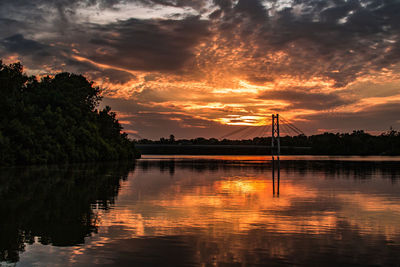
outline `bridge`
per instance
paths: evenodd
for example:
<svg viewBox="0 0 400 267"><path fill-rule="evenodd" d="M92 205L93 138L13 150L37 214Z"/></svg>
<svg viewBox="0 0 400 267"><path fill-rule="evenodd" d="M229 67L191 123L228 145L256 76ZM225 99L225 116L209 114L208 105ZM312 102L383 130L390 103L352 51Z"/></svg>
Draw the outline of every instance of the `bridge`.
<svg viewBox="0 0 400 267"><path fill-rule="evenodd" d="M256 155L274 155L279 156L282 150L288 154L305 153L312 148L308 147L280 146L280 138L281 128L283 128L286 133L291 133L295 135L304 135L303 131L302 131L290 121L277 114L273 114L271 117L271 124L257 127L251 126L244 126L220 137L219 140L223 140L229 137L234 137L242 140L250 136L254 136L255 131L259 133L258 137L267 137L271 138L271 145L221 144L186 144L182 143L176 144L136 144L136 146L142 154L171 154L202 155L247 155L251 154Z"/></svg>
<svg viewBox="0 0 400 267"><path fill-rule="evenodd" d="M281 150L304 151L311 149L310 147L298 147L280 146L280 126L285 125L289 131L290 130L294 132L298 135L305 135L302 131L292 123L277 114L272 114L271 126L264 125L262 129L263 134L271 130L271 146L261 145L219 145L185 144L137 144L136 147L144 154L165 154L169 155L174 154L183 155L181 154L196 155L222 155L220 154L238 155L242 154L249 155L249 154L264 155L268 154L272 155L271 164L273 197L279 197L280 191L280 156ZM220 139L224 139L230 136L243 132L249 132L248 128L253 131L250 126L246 126L220 137ZM280 125L280 118L285 123Z"/></svg>

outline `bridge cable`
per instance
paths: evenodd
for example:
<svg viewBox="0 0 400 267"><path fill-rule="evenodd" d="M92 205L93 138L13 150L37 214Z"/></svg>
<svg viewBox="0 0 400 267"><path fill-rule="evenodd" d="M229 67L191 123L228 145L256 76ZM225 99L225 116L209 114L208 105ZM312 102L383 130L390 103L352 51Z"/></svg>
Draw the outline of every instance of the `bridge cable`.
<svg viewBox="0 0 400 267"><path fill-rule="evenodd" d="M289 125L291 126L299 132L304 135L305 135L304 132L297 127L292 123L284 118L284 122L285 120L288 124Z"/></svg>
<svg viewBox="0 0 400 267"><path fill-rule="evenodd" d="M220 137L219 139L225 139L225 138L236 134L245 130L249 128L251 126L245 126L243 127L242 127L238 129L236 129L233 131Z"/></svg>
<svg viewBox="0 0 400 267"><path fill-rule="evenodd" d="M271 131L272 127L271 125L267 125L266 128L265 133L265 137L269 137L271 135Z"/></svg>
<svg viewBox="0 0 400 267"><path fill-rule="evenodd" d="M282 121L289 127L294 131L300 135L300 134L305 135L304 132L297 127L289 121L281 116L280 116Z"/></svg>
<svg viewBox="0 0 400 267"><path fill-rule="evenodd" d="M265 131L265 128L268 126L266 125L262 125L261 127L260 125L260 130L257 136L255 137L262 137Z"/></svg>
<svg viewBox="0 0 400 267"><path fill-rule="evenodd" d="M263 137L268 137L271 131L271 125L269 124L267 124L264 131Z"/></svg>
<svg viewBox="0 0 400 267"><path fill-rule="evenodd" d="M250 132L248 136L247 136L248 138L252 137L253 138L258 136L258 133L260 129L257 125L256 127L252 127L254 128L254 131Z"/></svg>
<svg viewBox="0 0 400 267"><path fill-rule="evenodd" d="M283 137L283 134L289 135L290 133L290 131L288 129L287 125L286 125L282 123L280 123L280 137Z"/></svg>
<svg viewBox="0 0 400 267"><path fill-rule="evenodd" d="M295 126L292 124L288 123L287 126L294 130L298 135L305 135L304 132L303 132Z"/></svg>
<svg viewBox="0 0 400 267"><path fill-rule="evenodd" d="M297 132L292 131L294 130L292 129L286 124L282 124L282 126L281 124L282 128L284 128L288 136L290 136L293 132L297 135Z"/></svg>
<svg viewBox="0 0 400 267"><path fill-rule="evenodd" d="M248 137L249 136L254 133L255 129L254 131L254 127L250 126L248 131L246 131L243 133L244 134L240 136L239 139L243 140L243 139Z"/></svg>
<svg viewBox="0 0 400 267"><path fill-rule="evenodd" d="M264 129L265 125L260 125L262 126L256 126L256 129L255 129L253 138L259 137L262 133L263 131L263 127Z"/></svg>
<svg viewBox="0 0 400 267"><path fill-rule="evenodd" d="M287 130L288 128L288 133L294 133L294 135L299 135L300 133L295 129L285 122L286 123L282 124L282 127L286 127Z"/></svg>
<svg viewBox="0 0 400 267"><path fill-rule="evenodd" d="M272 125L270 125L272 124L268 125L268 128L266 132L266 134L267 132L266 137L272 137L272 131L271 133L272 129Z"/></svg>
<svg viewBox="0 0 400 267"><path fill-rule="evenodd" d="M260 137L267 137L271 128L271 125L267 124L266 123L262 129L262 131Z"/></svg>

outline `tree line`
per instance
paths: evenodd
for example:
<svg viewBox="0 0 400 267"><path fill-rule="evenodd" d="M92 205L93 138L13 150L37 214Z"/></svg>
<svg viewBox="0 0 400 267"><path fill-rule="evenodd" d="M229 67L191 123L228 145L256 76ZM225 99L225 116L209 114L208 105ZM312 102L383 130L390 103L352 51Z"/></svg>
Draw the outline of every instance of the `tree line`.
<svg viewBox="0 0 400 267"><path fill-rule="evenodd" d="M290 136L281 136L280 141L283 153L292 154L334 155L400 155L400 132L391 129L379 135L372 135L362 130L357 130L350 133L326 133L308 136L304 135ZM161 144L166 145L170 144L191 145L252 145L271 146L271 137L256 137L252 139L234 140L225 139L221 140L214 138L207 139L202 137L191 139L177 139L172 135L168 138L164 138L154 141L155 140L142 139L137 141L138 144ZM245 154L265 154L267 150L257 149L249 149ZM218 149L206 148L214 153L219 153ZM305 149L290 149L295 147ZM231 149L227 152L236 152ZM225 153L221 147L220 151ZM243 154L242 150L239 154ZM168 151L172 151L170 148Z"/></svg>
<svg viewBox="0 0 400 267"><path fill-rule="evenodd" d="M27 76L23 71L23 66L19 63L4 65L0 59L0 105L2 109L0 113L0 165L9 164L31 164L98 161L119 160L136 158L141 155L136 149L132 140L128 139L127 134L121 132L122 128L115 115L108 106L103 109L97 109L101 100L100 89L96 87L83 76L69 73L59 73L53 77L47 76L40 79L34 76Z"/></svg>

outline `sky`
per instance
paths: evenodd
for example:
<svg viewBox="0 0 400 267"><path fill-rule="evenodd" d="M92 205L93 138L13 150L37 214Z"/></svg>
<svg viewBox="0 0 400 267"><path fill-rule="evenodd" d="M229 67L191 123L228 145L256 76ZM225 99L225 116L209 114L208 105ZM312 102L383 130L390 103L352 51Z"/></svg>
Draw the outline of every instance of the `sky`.
<svg viewBox="0 0 400 267"><path fill-rule="evenodd" d="M400 0L90 0L0 0L0 58L7 64L20 61L28 74L43 76L65 71L84 75L102 89L103 105L111 106L127 133L133 138L157 139L174 134L176 138L220 137L245 125L258 127L270 123L271 114L278 113L308 134L363 130L377 135L392 128L400 131Z"/></svg>

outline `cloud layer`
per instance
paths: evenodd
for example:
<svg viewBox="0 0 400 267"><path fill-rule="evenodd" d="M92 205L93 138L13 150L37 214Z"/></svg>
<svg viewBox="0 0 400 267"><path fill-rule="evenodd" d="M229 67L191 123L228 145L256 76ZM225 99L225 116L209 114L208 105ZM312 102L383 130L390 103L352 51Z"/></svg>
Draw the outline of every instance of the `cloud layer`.
<svg viewBox="0 0 400 267"><path fill-rule="evenodd" d="M128 132L155 139L173 132L177 137L214 136L233 129L230 124L264 124L270 113L279 112L301 125L306 133L312 133L327 129L346 131L361 128L372 131L381 131L400 126L399 119L395 116L400 99L400 18L400 2L393 0L333 0L329 1L303 0L282 1L278 0L196 0L192 1L170 0L76 0L72 1L56 0L22 1L4 1L0 3L0 57L6 62L21 60L31 74L51 74L58 71L82 72L103 88L108 103L117 111ZM381 122L375 123L367 118L377 118Z"/></svg>

